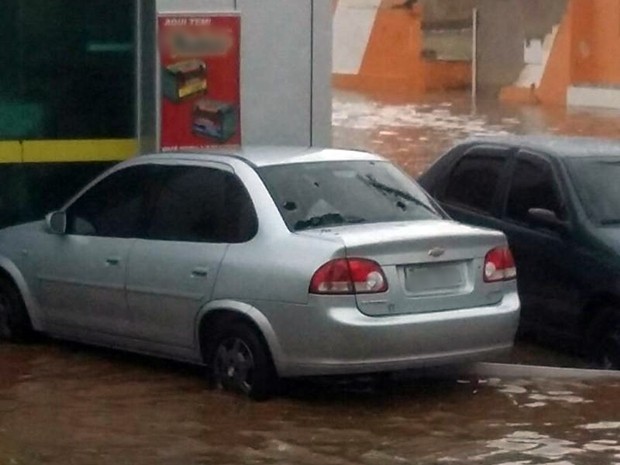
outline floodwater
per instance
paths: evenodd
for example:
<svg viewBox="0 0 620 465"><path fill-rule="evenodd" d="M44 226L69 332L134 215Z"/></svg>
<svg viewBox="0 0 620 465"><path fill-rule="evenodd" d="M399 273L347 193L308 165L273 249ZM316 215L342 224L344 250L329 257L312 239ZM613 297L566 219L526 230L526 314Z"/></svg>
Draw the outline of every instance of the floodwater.
<svg viewBox="0 0 620 465"><path fill-rule="evenodd" d="M35 464L149 464L298 464L317 465L366 464L370 465L466 463L514 465L541 464L620 464L620 380L603 382L479 379L421 379L406 377L389 384L374 384L369 380L295 382L281 397L265 403L253 403L222 392L208 390L198 368L58 343L29 346L0 345L0 465Z"/></svg>
<svg viewBox="0 0 620 465"><path fill-rule="evenodd" d="M457 375L432 379L413 372L389 383L377 383L374 379L322 380L301 380L291 384L281 396L267 403L255 403L224 393L208 390L199 368L77 345L46 341L25 347L0 342L0 465L143 464L218 464L390 465L395 464L568 465L591 464L620 465L620 379L601 381L471 378L459 379ZM371 149L396 160L415 176L454 141L473 134L560 132L613 136L620 128L618 116L606 113L576 113L527 107L479 106L474 114L465 96L430 98L418 103L392 97L370 98L337 92L334 103L335 145ZM512 361L571 365L573 359L525 345L514 351Z"/></svg>
<svg viewBox="0 0 620 465"><path fill-rule="evenodd" d="M474 107L469 96L461 93L445 94L415 97L405 95L383 94L362 95L335 90L333 102L334 146L370 150L385 156L399 163L413 176L418 176L438 157L458 141L473 136L487 136L513 134L552 134L620 138L620 111L583 109L529 105L503 105L494 100L480 101Z"/></svg>

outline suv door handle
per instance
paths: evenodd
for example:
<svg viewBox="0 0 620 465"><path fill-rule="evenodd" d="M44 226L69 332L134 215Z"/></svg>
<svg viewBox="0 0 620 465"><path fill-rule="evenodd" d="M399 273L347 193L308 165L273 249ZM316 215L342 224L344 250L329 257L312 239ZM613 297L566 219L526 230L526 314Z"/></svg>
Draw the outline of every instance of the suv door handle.
<svg viewBox="0 0 620 465"><path fill-rule="evenodd" d="M107 257L105 261L107 265L111 266L115 266L119 264L120 262L120 258L116 257Z"/></svg>
<svg viewBox="0 0 620 465"><path fill-rule="evenodd" d="M206 277L208 274L208 269L203 267L198 267L191 271L192 278L193 277Z"/></svg>

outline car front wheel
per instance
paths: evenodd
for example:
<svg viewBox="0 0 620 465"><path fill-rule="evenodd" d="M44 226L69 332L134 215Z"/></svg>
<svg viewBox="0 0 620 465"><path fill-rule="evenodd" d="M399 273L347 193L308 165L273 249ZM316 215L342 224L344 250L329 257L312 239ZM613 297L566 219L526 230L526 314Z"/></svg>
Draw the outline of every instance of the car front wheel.
<svg viewBox="0 0 620 465"><path fill-rule="evenodd" d="M268 349L260 337L254 329L245 323L234 323L223 330L217 338L215 343L210 365L211 379L215 387L223 390L236 392L255 400L264 400L273 395L277 379Z"/></svg>
<svg viewBox="0 0 620 465"><path fill-rule="evenodd" d="M0 339L3 339L15 342L23 342L31 339L34 332L27 311L17 290L13 285L5 280L0 280Z"/></svg>

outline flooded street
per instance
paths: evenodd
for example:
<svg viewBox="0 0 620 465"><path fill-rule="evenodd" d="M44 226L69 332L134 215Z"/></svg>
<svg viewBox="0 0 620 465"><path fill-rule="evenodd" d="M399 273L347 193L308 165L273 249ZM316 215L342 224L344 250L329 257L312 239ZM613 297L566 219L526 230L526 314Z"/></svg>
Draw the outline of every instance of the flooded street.
<svg viewBox="0 0 620 465"><path fill-rule="evenodd" d="M219 464L390 465L394 464L569 465L620 465L620 379L592 381L445 377L430 379L420 373L404 374L389 383L368 379L294 381L279 398L259 404L209 389L199 368L77 345L46 341L27 346L0 343L0 465L143 464ZM428 97L422 101L392 96L365 97L337 91L334 96L334 146L370 149L398 162L415 177L455 141L475 134L550 133L620 136L620 114L481 104L472 112L468 96ZM585 366L582 361L528 344L522 344L504 361L562 366Z"/></svg>
<svg viewBox="0 0 620 465"><path fill-rule="evenodd" d="M402 379L381 387L364 380L344 383L295 382L281 398L258 404L207 389L199 369L65 344L52 343L29 347L0 345L0 464L368 464L372 465L462 463L497 464L620 464L620 415L618 407L619 382L598 382L479 379Z"/></svg>
<svg viewBox="0 0 620 465"><path fill-rule="evenodd" d="M607 110L575 109L526 105L503 105L494 100L480 102L473 108L469 95L460 93L416 97L397 95L362 95L335 90L333 104L334 146L371 150L396 161L415 177L421 174L429 164L458 141L468 137L514 134L554 134L620 138L620 112Z"/></svg>

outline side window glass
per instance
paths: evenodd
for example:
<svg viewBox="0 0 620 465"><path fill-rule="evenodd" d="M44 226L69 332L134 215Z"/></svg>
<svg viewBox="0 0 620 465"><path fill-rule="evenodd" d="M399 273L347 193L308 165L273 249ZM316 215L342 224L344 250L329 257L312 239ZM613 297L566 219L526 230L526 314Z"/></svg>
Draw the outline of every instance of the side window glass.
<svg viewBox="0 0 620 465"><path fill-rule="evenodd" d="M552 172L551 166L546 162L542 160L520 159L516 165L509 192L506 209L506 217L515 221L525 224L529 223L528 213L529 209L534 208L546 209L556 213L559 219L565 219L565 214Z"/></svg>
<svg viewBox="0 0 620 465"><path fill-rule="evenodd" d="M155 206L146 237L156 240L199 242L235 243L248 241L256 234L257 222L254 208L246 189L234 174L216 169L191 166L175 167L167 167L168 174L161 190L158 201Z"/></svg>
<svg viewBox="0 0 620 465"><path fill-rule="evenodd" d="M465 156L452 171L442 200L450 204L489 214L492 208L494 197L502 170L506 159L498 156L490 156L470 154Z"/></svg>
<svg viewBox="0 0 620 465"><path fill-rule="evenodd" d="M104 178L84 193L67 209L68 227L68 233L76 235L130 238L138 235L145 216L144 199L152 166L143 166L127 167Z"/></svg>

